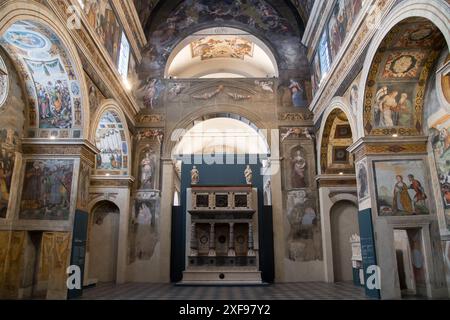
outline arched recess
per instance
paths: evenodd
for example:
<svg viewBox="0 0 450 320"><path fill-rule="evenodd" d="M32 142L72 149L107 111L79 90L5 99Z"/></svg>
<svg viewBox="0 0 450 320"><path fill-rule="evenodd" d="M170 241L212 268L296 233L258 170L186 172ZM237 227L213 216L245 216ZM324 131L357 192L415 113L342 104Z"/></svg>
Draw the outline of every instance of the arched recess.
<svg viewBox="0 0 450 320"><path fill-rule="evenodd" d="M88 242L89 258L89 279L95 279L99 282L115 282L117 278L117 268L119 244L120 208L115 203L107 200L101 200L94 205L90 211Z"/></svg>
<svg viewBox="0 0 450 320"><path fill-rule="evenodd" d="M450 30L448 19L450 12L450 4L440 1L408 0L396 6L388 16L381 22L382 26L375 35L368 50L359 86L363 92L359 97L358 104L364 108L364 113L358 113L357 123L358 125L357 138L367 135L387 136L395 134L404 136L419 135L423 134L423 99L429 76L430 69L436 61L445 44L450 44ZM410 115L406 112L399 116L387 113L386 117L375 115L376 105L381 105L384 98L391 94L391 103L395 99L397 105L406 106L401 110L410 110ZM420 28L413 29L417 24L421 24ZM424 31L430 29L430 34ZM404 79L403 83L397 79ZM400 49L405 49L402 53Z"/></svg>
<svg viewBox="0 0 450 320"><path fill-rule="evenodd" d="M269 77L278 77L279 74L277 61L272 51L263 41L251 34L239 29L222 27L220 28L210 28L199 31L181 40L175 47L168 58L165 69L165 78L203 78L205 77L216 78L252 77L256 78Z"/></svg>
<svg viewBox="0 0 450 320"><path fill-rule="evenodd" d="M90 140L94 142L99 151L96 158L96 175L117 175L126 176L130 175L131 165L131 140L125 116L119 105L113 100L109 99L104 101L96 112L90 134Z"/></svg>
<svg viewBox="0 0 450 320"><path fill-rule="evenodd" d="M176 124L170 132L170 134L165 136L163 154L168 157L172 156L175 149L180 140L186 132L198 123L206 120L218 118L228 118L237 120L249 126L258 132L258 135L267 142L267 150L272 153L271 149L269 148L270 138L270 131L265 132L264 129L269 128L258 116L248 111L238 107L223 105L217 105L212 107L206 108L192 113Z"/></svg>
<svg viewBox="0 0 450 320"><path fill-rule="evenodd" d="M17 70L23 80L23 90L28 94L29 106L27 114L27 138L83 138L88 136L89 112L89 103L82 64L71 38L66 29L56 16L45 7L35 2L23 1L6 1L0 7L0 11L4 14L0 22L0 44L8 53L14 62ZM51 70L52 80L47 77ZM55 82L55 72L58 76Z"/></svg>
<svg viewBox="0 0 450 320"><path fill-rule="evenodd" d="M334 203L330 210L331 239L332 243L333 269L334 282L352 281L353 277L351 256L352 258L352 252L350 242L350 237L355 234L359 234L358 213L358 205L353 201L343 199Z"/></svg>
<svg viewBox="0 0 450 320"><path fill-rule="evenodd" d="M354 133L356 128L354 117L350 109L345 103L342 98L338 97L331 102L331 107L324 113L319 133L318 146L318 156L317 154L319 174L337 174L341 173L354 174L354 169L353 156L346 150L350 145L356 141Z"/></svg>

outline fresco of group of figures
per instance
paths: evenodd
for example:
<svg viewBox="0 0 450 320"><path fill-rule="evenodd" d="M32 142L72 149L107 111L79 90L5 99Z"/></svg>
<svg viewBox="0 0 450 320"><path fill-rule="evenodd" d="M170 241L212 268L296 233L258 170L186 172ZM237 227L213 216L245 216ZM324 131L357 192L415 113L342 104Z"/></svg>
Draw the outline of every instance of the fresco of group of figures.
<svg viewBox="0 0 450 320"><path fill-rule="evenodd" d="M11 187L12 179L14 168L15 154L17 147L18 139L18 135L16 131L12 129L0 129L0 197L0 218L6 218L7 210L9 202L10 196Z"/></svg>
<svg viewBox="0 0 450 320"><path fill-rule="evenodd" d="M401 216L429 214L429 199L430 193L428 189L426 177L428 177L424 170L425 166L423 160L400 160L396 161L374 161L374 171L378 209L379 216Z"/></svg>
<svg viewBox="0 0 450 320"><path fill-rule="evenodd" d="M100 152L97 156L96 165L96 170L116 170L127 169L128 157L128 148L124 128L117 114L111 111L107 111L102 117L99 123L96 133L96 145Z"/></svg>
<svg viewBox="0 0 450 320"><path fill-rule="evenodd" d="M25 164L25 170L19 218L26 220L66 220L69 218L71 202L72 185L74 166L74 160L27 160Z"/></svg>
<svg viewBox="0 0 450 320"><path fill-rule="evenodd" d="M119 52L120 48L121 38L123 29L119 23L111 3L110 0L83 0L84 6L84 12L87 18L88 22L98 35L102 43L111 57L114 63L118 63Z"/></svg>
<svg viewBox="0 0 450 320"><path fill-rule="evenodd" d="M365 1L366 0L337 0L334 6L330 17L325 28L325 30L321 37L314 57L312 63L313 74L312 75L313 91L317 90L320 84L322 77L328 72L331 65L344 42L348 33L352 27L360 12Z"/></svg>
<svg viewBox="0 0 450 320"><path fill-rule="evenodd" d="M65 50L57 36L45 27L33 22L22 21L16 23L11 26L0 41L8 51L12 53L23 67L21 68L22 76L27 79L26 88L30 97L30 125L48 129L67 129L77 125L81 125L81 108L80 87L69 59Z"/></svg>

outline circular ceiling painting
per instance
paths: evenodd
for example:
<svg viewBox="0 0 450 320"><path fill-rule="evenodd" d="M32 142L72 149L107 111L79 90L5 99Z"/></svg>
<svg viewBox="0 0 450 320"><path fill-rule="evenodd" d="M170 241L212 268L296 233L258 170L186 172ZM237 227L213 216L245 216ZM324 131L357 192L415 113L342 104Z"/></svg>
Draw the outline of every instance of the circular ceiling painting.
<svg viewBox="0 0 450 320"><path fill-rule="evenodd" d="M6 100L8 94L9 84L9 80L5 63L4 62L0 56L0 109L2 109Z"/></svg>

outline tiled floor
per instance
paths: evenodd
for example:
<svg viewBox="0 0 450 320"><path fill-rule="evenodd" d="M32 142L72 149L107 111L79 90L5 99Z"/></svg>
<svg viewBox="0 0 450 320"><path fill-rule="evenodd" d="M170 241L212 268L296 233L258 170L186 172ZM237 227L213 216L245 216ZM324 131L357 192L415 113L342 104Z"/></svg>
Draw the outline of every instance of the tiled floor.
<svg viewBox="0 0 450 320"><path fill-rule="evenodd" d="M335 299L342 300L366 300L363 288L356 287L351 283L343 283L331 284L320 282L309 282L307 283L292 283L276 284L265 286L236 286L232 287L192 286L177 286L170 284L156 284L130 283L118 285L112 284L100 284L93 288L85 289L82 299L121 300L331 300Z"/></svg>

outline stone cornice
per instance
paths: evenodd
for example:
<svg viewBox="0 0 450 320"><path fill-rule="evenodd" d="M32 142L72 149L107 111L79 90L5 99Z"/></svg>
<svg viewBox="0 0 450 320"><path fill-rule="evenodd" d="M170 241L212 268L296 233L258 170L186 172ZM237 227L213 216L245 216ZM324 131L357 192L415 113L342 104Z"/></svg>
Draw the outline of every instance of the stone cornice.
<svg viewBox="0 0 450 320"><path fill-rule="evenodd" d="M100 43L97 35L87 21L83 13L80 18L81 20L81 29L67 29L79 51L80 58L90 64L92 68L101 80L110 90L113 96L121 105L125 114L134 122L134 118L140 109L131 93L125 89L120 76L107 51ZM66 24L71 15L67 8L71 5L80 5L74 0L47 0L48 5L58 17L63 24ZM92 80L97 77L91 76ZM90 68L85 68L86 72Z"/></svg>
<svg viewBox="0 0 450 320"><path fill-rule="evenodd" d="M322 187L341 187L356 186L356 175L354 174L345 174L341 175L337 174L323 174L321 175L317 175L315 178L318 184L319 188Z"/></svg>
<svg viewBox="0 0 450 320"><path fill-rule="evenodd" d="M87 140L65 139L60 139L53 141L46 139L23 139L21 147L23 154L28 156L32 155L33 156L72 156L79 157L88 162L90 166L94 166L95 162L95 156L99 151L91 142Z"/></svg>
<svg viewBox="0 0 450 320"><path fill-rule="evenodd" d="M135 180L134 177L130 176L104 176L92 175L91 178L91 187L118 187L131 188Z"/></svg>
<svg viewBox="0 0 450 320"><path fill-rule="evenodd" d="M318 91L316 93L310 106L310 110L314 112L315 116L314 122L316 122L331 100L334 96L342 80L346 78L352 67L356 62L369 44L371 39L378 29L385 16L387 15L394 4L396 0L378 0L366 8L366 12L362 12L358 19L362 19L354 25L355 35L353 38L347 39L335 58L328 75L323 79ZM347 58L343 59L344 55Z"/></svg>

